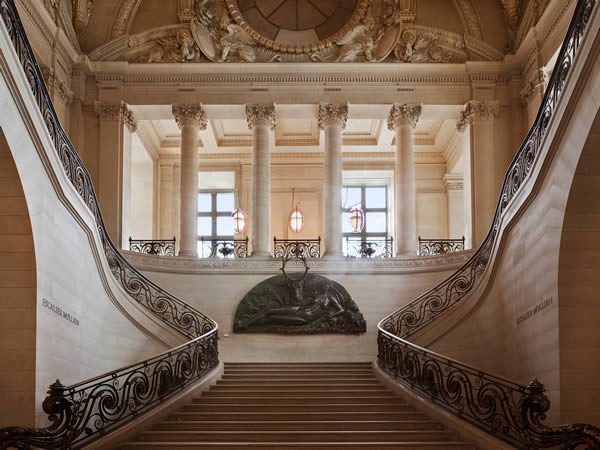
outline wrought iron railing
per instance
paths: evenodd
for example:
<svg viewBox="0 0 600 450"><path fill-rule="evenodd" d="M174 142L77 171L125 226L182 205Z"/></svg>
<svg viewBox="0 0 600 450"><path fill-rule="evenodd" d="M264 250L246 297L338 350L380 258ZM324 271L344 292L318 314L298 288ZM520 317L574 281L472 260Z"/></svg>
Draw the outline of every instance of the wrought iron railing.
<svg viewBox="0 0 600 450"><path fill-rule="evenodd" d="M246 258L248 255L248 244L249 240L247 236L245 239L220 239L200 238L200 249L199 256L202 258Z"/></svg>
<svg viewBox="0 0 600 450"><path fill-rule="evenodd" d="M418 239L418 252L419 256L431 256L448 254L465 250L465 240L464 236L460 239L424 239L419 236Z"/></svg>
<svg viewBox="0 0 600 450"><path fill-rule="evenodd" d="M135 240L130 237L129 240L129 251L161 256L175 256L176 238L161 240Z"/></svg>
<svg viewBox="0 0 600 450"><path fill-rule="evenodd" d="M321 255L321 237L314 239L299 240L289 239L278 239L274 236L273 243L273 253L274 257L279 258L295 257L298 258L319 258Z"/></svg>
<svg viewBox="0 0 600 450"><path fill-rule="evenodd" d="M104 253L113 277L133 299L164 323L191 340L187 343L142 362L118 369L84 382L64 386L57 380L51 387L42 405L51 425L45 428L29 428L15 427L0 429L0 448L31 448L62 449L79 448L120 427L141 415L184 388L198 381L218 365L217 333L218 329L216 322L154 284L128 263L111 241L105 229L90 176L59 122L15 6L14 0L0 0L0 14L4 28L3 33L7 32L23 70L48 132L66 175L93 215Z"/></svg>
<svg viewBox="0 0 600 450"><path fill-rule="evenodd" d="M503 214L532 172L551 118L555 110L594 7L597 0L579 0L536 119L523 144L512 162L506 175L490 232L480 247L467 263L448 279L381 321L378 326L378 365L399 383L418 392L452 413L504 441L519 448L547 448L559 446L568 450L583 445L590 449L600 449L600 429L587 424L579 424L550 427L542 423L551 405L542 385L537 379L526 385L501 377L489 374L482 370L445 357L411 343L408 338L435 320L465 298L478 284L489 265L492 249L498 237Z"/></svg>
<svg viewBox="0 0 600 450"><path fill-rule="evenodd" d="M365 239L350 237L345 237L345 255L354 258L393 258L393 238L373 238Z"/></svg>

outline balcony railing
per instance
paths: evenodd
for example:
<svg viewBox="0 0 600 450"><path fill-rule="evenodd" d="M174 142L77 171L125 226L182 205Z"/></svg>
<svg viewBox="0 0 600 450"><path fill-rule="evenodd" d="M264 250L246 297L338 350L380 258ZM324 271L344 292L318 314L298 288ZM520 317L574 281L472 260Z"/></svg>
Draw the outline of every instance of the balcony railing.
<svg viewBox="0 0 600 450"><path fill-rule="evenodd" d="M130 237L129 240L129 250L133 252L162 256L175 256L175 252L176 238L161 240L135 240Z"/></svg>
<svg viewBox="0 0 600 450"><path fill-rule="evenodd" d="M274 236L273 243L273 253L276 258L288 257L305 258L317 258L321 256L321 238L302 240L278 239Z"/></svg>
<svg viewBox="0 0 600 450"><path fill-rule="evenodd" d="M393 258L393 237L385 238L379 238L365 239L349 237L346 237L345 242L345 252L346 256L356 258Z"/></svg>
<svg viewBox="0 0 600 450"><path fill-rule="evenodd" d="M465 250L465 240L464 236L460 239L424 239L419 236L418 241L418 252L419 256L431 256L448 254Z"/></svg>
<svg viewBox="0 0 600 450"><path fill-rule="evenodd" d="M200 238L199 243L200 241L199 256L201 258L227 258L231 259L236 258L246 258L248 255L248 244L249 240L247 236L245 239L222 239Z"/></svg>

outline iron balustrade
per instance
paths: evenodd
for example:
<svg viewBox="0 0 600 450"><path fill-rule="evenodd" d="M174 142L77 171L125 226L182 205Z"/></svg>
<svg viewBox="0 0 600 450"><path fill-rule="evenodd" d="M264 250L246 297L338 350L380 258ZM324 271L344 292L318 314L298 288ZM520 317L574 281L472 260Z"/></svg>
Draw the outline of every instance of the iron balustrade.
<svg viewBox="0 0 600 450"><path fill-rule="evenodd" d="M135 419L183 389L200 380L218 365L217 324L213 320L162 289L140 273L123 257L106 232L90 176L60 124L13 0L0 0L0 14L3 26L13 45L14 54L8 56L18 59L65 174L91 212L110 271L117 282L140 305L161 321L189 339L187 343L141 362L121 368L80 383L64 386L57 380L50 387L42 408L48 415L50 426L43 428L12 427L0 429L0 449L13 448L78 449Z"/></svg>
<svg viewBox="0 0 600 450"><path fill-rule="evenodd" d="M419 236L418 239L418 252L419 256L431 256L448 254L465 250L465 240L464 236L460 239L424 239Z"/></svg>
<svg viewBox="0 0 600 450"><path fill-rule="evenodd" d="M354 258L393 258L393 237L385 238L370 238L366 239L346 237L345 241L346 251L346 256Z"/></svg>
<svg viewBox="0 0 600 450"><path fill-rule="evenodd" d="M273 241L273 255L277 258L286 258L290 257L301 258L319 258L321 255L321 237L314 239L297 240L293 239L278 239L274 236Z"/></svg>
<svg viewBox="0 0 600 450"><path fill-rule="evenodd" d="M552 427L543 424L551 404L541 383L536 379L527 385L489 373L415 345L408 340L414 333L430 324L466 297L477 285L489 265L492 250L496 242L504 213L531 174L552 116L556 108L588 22L596 5L596 0L579 0L536 119L526 138L511 164L504 180L499 201L490 231L482 244L468 262L448 279L382 320L378 325L378 364L385 372L407 388L415 391L455 415L517 448L543 448L558 447L569 450L583 445L590 449L600 449L600 428L585 424L571 424Z"/></svg>
<svg viewBox="0 0 600 450"><path fill-rule="evenodd" d="M161 240L135 240L130 237L129 240L129 250L133 252L162 256L175 256L176 238Z"/></svg>
<svg viewBox="0 0 600 450"><path fill-rule="evenodd" d="M200 246L200 258L246 258L248 255L248 244L249 240L247 236L245 239L225 239L199 238Z"/></svg>

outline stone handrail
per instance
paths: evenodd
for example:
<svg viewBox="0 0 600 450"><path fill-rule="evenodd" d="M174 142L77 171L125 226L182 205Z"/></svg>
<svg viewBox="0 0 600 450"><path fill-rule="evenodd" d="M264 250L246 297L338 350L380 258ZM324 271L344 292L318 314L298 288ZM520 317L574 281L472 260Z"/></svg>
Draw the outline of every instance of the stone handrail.
<svg viewBox="0 0 600 450"><path fill-rule="evenodd" d="M523 385L510 379L487 373L483 370L443 356L410 342L409 338L448 312L476 289L493 260L492 252L499 240L502 221L506 211L531 174L536 164L541 164L538 158L543 140L559 101L591 16L596 5L596 0L579 0L536 119L510 166L503 184L500 198L489 234L467 263L448 279L382 320L378 326L378 365L399 383L429 398L441 407L500 439L519 448L547 448L559 445L563 448L574 448L578 445L586 445L590 448L600 448L600 429L587 424L579 424L550 427L542 423L550 406L542 384L535 379L528 385Z"/></svg>
<svg viewBox="0 0 600 450"><path fill-rule="evenodd" d="M133 300L159 320L188 339L185 344L145 360L70 386L63 386L58 380L50 386L43 408L48 415L50 425L45 428L31 428L13 427L0 429L0 448L79 448L111 432L152 409L171 396L202 379L218 365L218 327L215 321L159 287L144 276L127 261L111 241L106 231L89 174L60 124L17 11L14 0L0 0L0 13L3 30L9 36L35 101L66 175L92 214L106 261L115 280Z"/></svg>

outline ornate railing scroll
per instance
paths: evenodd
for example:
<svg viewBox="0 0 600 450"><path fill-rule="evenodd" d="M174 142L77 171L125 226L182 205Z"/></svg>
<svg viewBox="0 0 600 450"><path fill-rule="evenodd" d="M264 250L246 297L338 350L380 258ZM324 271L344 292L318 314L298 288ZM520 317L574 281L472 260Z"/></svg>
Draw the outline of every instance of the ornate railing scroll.
<svg viewBox="0 0 600 450"><path fill-rule="evenodd" d="M135 240L130 237L129 240L129 251L160 256L175 256L176 238L160 240Z"/></svg>
<svg viewBox="0 0 600 450"><path fill-rule="evenodd" d="M274 236L273 243L273 253L274 257L279 258L295 257L298 258L319 258L321 255L321 237L314 239L297 240L291 239L278 239Z"/></svg>
<svg viewBox="0 0 600 450"><path fill-rule="evenodd" d="M418 252L419 256L428 256L443 255L456 252L463 251L465 250L465 240L464 236L460 239L424 239L419 236L418 241Z"/></svg>
<svg viewBox="0 0 600 450"><path fill-rule="evenodd" d="M346 237L345 242L345 255L354 258L393 258L393 238L373 238L365 239L349 237Z"/></svg>
<svg viewBox="0 0 600 450"><path fill-rule="evenodd" d="M543 448L558 447L571 450L579 446L590 449L600 449L600 428L585 424L563 425L556 428L542 424L551 405L542 385L537 379L528 385L523 385L509 379L493 375L435 353L409 342L409 337L435 320L466 297L477 285L489 264L491 253L496 241L504 212L531 173L537 158L551 118L556 108L592 12L596 5L596 0L579 0L536 119L525 140L512 162L506 175L490 232L482 244L469 261L448 279L382 320L378 326L378 365L399 383L427 397L441 407L487 432L519 448Z"/></svg>
<svg viewBox="0 0 600 450"><path fill-rule="evenodd" d="M14 0L0 0L0 14L3 25L10 38L42 117L66 175L93 215L104 253L113 276L126 292L138 303L161 321L190 339L187 343L142 362L118 369L87 381L64 387L58 380L51 386L43 405L51 425L46 428L27 428L15 427L0 429L0 449L17 448L76 449L87 444L133 420L184 388L198 381L218 365L217 328L216 322L154 284L128 263L108 237L100 212L90 176L59 122L15 6Z"/></svg>
<svg viewBox="0 0 600 450"><path fill-rule="evenodd" d="M248 246L249 238L247 237L244 239L214 239L200 238L200 249L199 256L202 258L246 258L248 255Z"/></svg>

